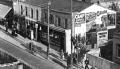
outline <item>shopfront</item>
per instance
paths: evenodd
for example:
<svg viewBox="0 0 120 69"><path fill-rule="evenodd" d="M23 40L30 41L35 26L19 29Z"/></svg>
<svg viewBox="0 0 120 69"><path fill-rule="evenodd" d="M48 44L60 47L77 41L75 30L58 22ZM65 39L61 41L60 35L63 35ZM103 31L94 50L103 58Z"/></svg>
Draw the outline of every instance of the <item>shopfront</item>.
<svg viewBox="0 0 120 69"><path fill-rule="evenodd" d="M34 39L36 36L36 32L35 28L36 30L35 26L36 22L35 20L31 20L30 18L23 16L15 15L14 17L14 21L16 25L17 30L17 34L18 33L24 37L26 37L30 39Z"/></svg>
<svg viewBox="0 0 120 69"><path fill-rule="evenodd" d="M23 16L18 15L14 15L14 21L13 21L16 27L17 31L16 32L24 37L26 37L26 28L25 17Z"/></svg>
<svg viewBox="0 0 120 69"><path fill-rule="evenodd" d="M50 36L49 34L50 38L50 44L52 48L58 51L60 51L62 48L65 52L66 48L65 50L65 34L64 29L56 27L50 25L49 29L50 27L50 32L49 30ZM48 41L48 35L47 24L45 25L46 24L42 24L38 23L38 41L39 41L47 45Z"/></svg>
<svg viewBox="0 0 120 69"><path fill-rule="evenodd" d="M26 33L28 38L34 40L36 39L36 33L37 35L36 30L35 24L36 26L37 21L28 17L25 17L25 21L26 25L25 24L26 28Z"/></svg>

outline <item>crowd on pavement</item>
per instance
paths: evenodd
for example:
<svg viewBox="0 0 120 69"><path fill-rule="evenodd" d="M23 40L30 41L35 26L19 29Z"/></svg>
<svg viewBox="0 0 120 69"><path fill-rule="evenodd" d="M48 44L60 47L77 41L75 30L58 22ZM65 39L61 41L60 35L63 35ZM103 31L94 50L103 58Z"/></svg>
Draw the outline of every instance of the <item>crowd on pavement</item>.
<svg viewBox="0 0 120 69"><path fill-rule="evenodd" d="M43 58L46 58L45 52L47 51L47 46L46 46L43 44L39 42L25 38L18 34L17 33L16 29L13 25L12 27L13 27L12 31L11 29L8 29L8 21L7 23L6 21L4 26L2 25L0 25L0 29L1 28L7 32L11 34L13 34L11 35L16 37L14 39L18 41L26 47L24 48L29 47L26 49L29 49L31 53L36 55L40 57L41 57L41 54ZM60 64L61 62L61 65L68 69L69 69L69 68L71 64L71 55L67 55L69 54L63 52L63 51L62 49L60 53L51 48L50 49L50 53L51 53L50 57L51 59L55 59L55 61L56 61ZM89 60L87 57L84 63L85 63L85 64L84 68L82 63L79 63L80 67L78 68L78 65L73 67L76 69L76 68L80 69L84 69L85 67L85 69L89 69ZM79 64L75 62L78 60L74 59L73 58L73 62L76 64ZM94 69L92 66L91 69ZM42 55L41 53L42 51Z"/></svg>

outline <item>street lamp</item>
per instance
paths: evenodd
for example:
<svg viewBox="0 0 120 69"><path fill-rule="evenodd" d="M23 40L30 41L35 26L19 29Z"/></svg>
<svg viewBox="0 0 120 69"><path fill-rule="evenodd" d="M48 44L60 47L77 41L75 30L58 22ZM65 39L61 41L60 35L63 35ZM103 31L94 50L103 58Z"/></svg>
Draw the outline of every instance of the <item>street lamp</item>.
<svg viewBox="0 0 120 69"><path fill-rule="evenodd" d="M49 0L48 4L47 8L48 6L47 10L48 8L48 41L47 54L47 59L49 59L49 53L50 47L50 43L49 30L49 22L50 12L50 8L51 2Z"/></svg>
<svg viewBox="0 0 120 69"><path fill-rule="evenodd" d="M70 9L71 13L70 11L71 15L71 20L70 18L71 22L71 69L73 69L73 42L72 42L74 35L74 25L72 21L72 0L71 1L71 6L70 7L71 11Z"/></svg>

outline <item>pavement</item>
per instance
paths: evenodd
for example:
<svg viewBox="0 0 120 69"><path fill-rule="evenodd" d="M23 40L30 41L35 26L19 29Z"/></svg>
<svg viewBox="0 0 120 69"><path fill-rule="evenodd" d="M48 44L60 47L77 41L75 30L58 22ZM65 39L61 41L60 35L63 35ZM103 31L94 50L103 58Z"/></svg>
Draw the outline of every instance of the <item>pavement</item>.
<svg viewBox="0 0 120 69"><path fill-rule="evenodd" d="M64 69L64 67L60 66L60 65L46 59L43 59L39 57L37 57L27 52L26 50L22 49L14 44L4 39L0 38L0 50L16 58L21 62L29 66L33 69Z"/></svg>
<svg viewBox="0 0 120 69"><path fill-rule="evenodd" d="M7 41L8 41L23 49L28 51L29 52L28 48L27 50L28 43L33 42L34 46L38 47L38 49L39 47L41 51L39 52L35 52L34 55L40 58L45 59L47 58L46 54L47 48L47 46L41 43L34 40L31 40L27 38L25 38L18 34L18 36L16 37L14 37L10 34L12 33L10 29L9 28L7 33L5 30L5 27L2 25L0 25L0 29L1 27L2 31L0 31L0 37ZM50 57L49 61L51 61L58 64L64 68L68 67L67 66L67 65L66 61L61 60L60 57L60 53L57 51L51 48L50 49ZM79 68L78 68L75 66L73 66L73 69L85 69L81 67L83 66L81 65L86 66L83 64L79 63L79 67L78 65ZM93 67L89 65L89 68Z"/></svg>
<svg viewBox="0 0 120 69"><path fill-rule="evenodd" d="M42 50L43 51L39 53L39 52L33 54L36 55L38 57L45 59L47 58L46 54L45 54L47 50L47 46L39 42L32 40L31 40L27 38L25 38L18 34L18 36L17 37L13 37L11 34L12 32L9 28L7 33L5 30L5 27L1 25L0 26L1 30L0 31L0 37L7 41L8 41L23 49L28 51L26 47L28 43L33 42L35 46L40 47ZM50 48L50 59L48 60L53 61L58 64L65 68L67 66L66 61L62 61L60 58L59 52L55 51L54 49Z"/></svg>

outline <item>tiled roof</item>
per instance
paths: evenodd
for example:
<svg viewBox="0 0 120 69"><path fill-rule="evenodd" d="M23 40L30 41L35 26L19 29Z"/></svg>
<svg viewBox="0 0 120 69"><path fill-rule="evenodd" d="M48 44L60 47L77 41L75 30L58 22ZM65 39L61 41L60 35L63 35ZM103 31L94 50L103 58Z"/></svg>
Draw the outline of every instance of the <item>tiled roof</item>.
<svg viewBox="0 0 120 69"><path fill-rule="evenodd" d="M51 7L50 5L51 9L52 9L62 12L70 12L71 1L69 0L50 0L51 2ZM84 9L89 6L90 6L90 3L85 2L81 1L80 2L76 1L73 1L73 11L80 11ZM27 0L24 2L32 5L38 6L42 4L48 3L48 0Z"/></svg>

